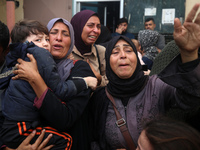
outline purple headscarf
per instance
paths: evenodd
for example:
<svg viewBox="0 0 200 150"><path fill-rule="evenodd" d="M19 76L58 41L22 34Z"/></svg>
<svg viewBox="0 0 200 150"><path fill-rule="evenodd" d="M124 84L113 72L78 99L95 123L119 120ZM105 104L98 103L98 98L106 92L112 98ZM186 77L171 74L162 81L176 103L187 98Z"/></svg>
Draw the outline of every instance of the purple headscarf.
<svg viewBox="0 0 200 150"><path fill-rule="evenodd" d="M68 55L72 52L74 45L74 31L72 25L66 20L62 18L54 18L49 21L47 25L48 31L50 31L56 22L60 21L64 23L69 29L71 41L71 44L69 49L65 57L61 59L54 59L57 65L59 75L60 75L62 81L65 81L69 76L71 71L71 67L72 69L74 65L73 63L73 60L67 59Z"/></svg>
<svg viewBox="0 0 200 150"><path fill-rule="evenodd" d="M71 20L71 23L74 29L75 37L75 45L79 52L82 54L86 53L91 51L91 45L86 45L83 41L81 37L82 32L84 27L86 23L89 19L90 17L94 15L98 17L97 13L93 12L95 11L88 10L84 10L82 11L81 11L74 15Z"/></svg>

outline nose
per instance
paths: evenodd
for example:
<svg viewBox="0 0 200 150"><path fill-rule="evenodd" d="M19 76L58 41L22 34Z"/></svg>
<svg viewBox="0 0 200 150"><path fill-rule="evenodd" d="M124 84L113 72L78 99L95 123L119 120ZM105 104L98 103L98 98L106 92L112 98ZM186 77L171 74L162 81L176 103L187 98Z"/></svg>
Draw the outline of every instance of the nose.
<svg viewBox="0 0 200 150"><path fill-rule="evenodd" d="M126 59L126 53L122 50L120 53L120 58L124 59L125 57Z"/></svg>
<svg viewBox="0 0 200 150"><path fill-rule="evenodd" d="M58 33L56 37L57 42L58 41L62 41L62 33Z"/></svg>
<svg viewBox="0 0 200 150"><path fill-rule="evenodd" d="M96 33L99 33L100 35L100 29L98 27L94 27L93 31Z"/></svg>
<svg viewBox="0 0 200 150"><path fill-rule="evenodd" d="M46 40L42 43L43 47L47 47L48 46L48 42Z"/></svg>

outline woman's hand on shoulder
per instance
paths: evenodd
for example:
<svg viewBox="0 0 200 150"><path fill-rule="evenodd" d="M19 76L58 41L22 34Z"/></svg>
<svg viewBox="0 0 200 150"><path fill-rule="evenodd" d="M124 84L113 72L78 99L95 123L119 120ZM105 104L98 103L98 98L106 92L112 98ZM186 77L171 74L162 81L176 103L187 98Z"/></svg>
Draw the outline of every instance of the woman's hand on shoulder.
<svg viewBox="0 0 200 150"><path fill-rule="evenodd" d="M12 78L13 80L20 79L25 80L29 82L33 79L35 79L36 76L40 74L39 73L37 66L37 62L33 56L32 54L28 54L27 52L27 55L30 60L30 62L25 61L19 58L17 61L18 61L18 64L16 64L17 70L13 71L14 74L17 74L13 77Z"/></svg>

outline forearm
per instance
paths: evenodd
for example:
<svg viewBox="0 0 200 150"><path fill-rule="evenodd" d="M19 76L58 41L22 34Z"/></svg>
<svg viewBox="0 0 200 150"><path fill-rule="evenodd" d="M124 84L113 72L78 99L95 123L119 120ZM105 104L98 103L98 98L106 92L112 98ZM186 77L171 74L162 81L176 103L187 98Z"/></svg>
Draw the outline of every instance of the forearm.
<svg viewBox="0 0 200 150"><path fill-rule="evenodd" d="M37 73L33 73L32 76L32 77L29 81L29 83L32 87L36 94L39 99L43 93L44 93L47 88L48 88L46 84L38 72Z"/></svg>

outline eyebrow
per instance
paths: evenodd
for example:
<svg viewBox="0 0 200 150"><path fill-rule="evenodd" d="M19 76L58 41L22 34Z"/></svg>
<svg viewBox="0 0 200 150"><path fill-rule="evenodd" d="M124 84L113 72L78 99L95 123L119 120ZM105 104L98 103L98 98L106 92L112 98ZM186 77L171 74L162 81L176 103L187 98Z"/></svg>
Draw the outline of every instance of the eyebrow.
<svg viewBox="0 0 200 150"><path fill-rule="evenodd" d="M70 32L66 30L62 30L60 31L65 32L69 33ZM57 31L60 29L53 29L51 30Z"/></svg>
<svg viewBox="0 0 200 150"><path fill-rule="evenodd" d="M119 45L115 45L114 48L121 47ZM123 44L123 46L130 46L131 47L129 44Z"/></svg>

